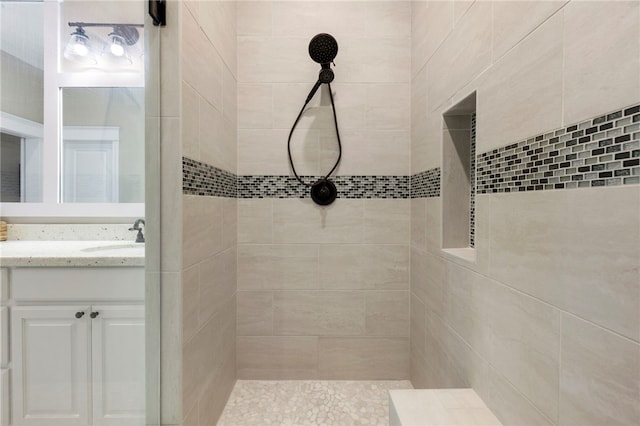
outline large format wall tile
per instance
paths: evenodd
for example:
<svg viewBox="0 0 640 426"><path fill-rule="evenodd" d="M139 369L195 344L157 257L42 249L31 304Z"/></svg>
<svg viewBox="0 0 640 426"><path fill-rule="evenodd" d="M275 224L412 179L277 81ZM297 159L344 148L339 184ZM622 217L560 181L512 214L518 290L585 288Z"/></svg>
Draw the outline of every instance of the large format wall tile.
<svg viewBox="0 0 640 426"><path fill-rule="evenodd" d="M237 2L223 1L205 2L199 2L197 16L202 30L220 55L225 65L235 77L237 67L236 22L236 6Z"/></svg>
<svg viewBox="0 0 640 426"><path fill-rule="evenodd" d="M355 336L364 334L366 329L365 322L365 293L350 291L280 291L274 293L274 334L279 335L330 335L335 336L348 335Z"/></svg>
<svg viewBox="0 0 640 426"><path fill-rule="evenodd" d="M319 248L314 245L240 245L238 249L238 290L306 289L319 289L319 283Z"/></svg>
<svg viewBox="0 0 640 426"><path fill-rule="evenodd" d="M275 243L362 243L364 230L363 221L363 200L350 200L340 199L330 206L324 207L317 206L309 199L300 200L294 199L274 200L273 211L273 238Z"/></svg>
<svg viewBox="0 0 640 426"><path fill-rule="evenodd" d="M273 104L272 84L254 83L246 83L244 84L238 84L237 96L238 110L238 129L271 129L273 121L273 112L272 108Z"/></svg>
<svg viewBox="0 0 640 426"><path fill-rule="evenodd" d="M489 362L475 351L453 330L449 326L440 331L444 334L443 339L445 346L447 379L446 377L443 387L450 388L473 388L481 398L487 399L488 393L488 376Z"/></svg>
<svg viewBox="0 0 640 426"><path fill-rule="evenodd" d="M310 379L317 378L318 354L318 337L312 336L282 336L276 337L272 336L266 337L259 336L253 337L237 336L237 371L239 379Z"/></svg>
<svg viewBox="0 0 640 426"><path fill-rule="evenodd" d="M592 2L572 1L564 10L564 115L565 123L575 122L601 113L635 103L640 99L640 43L637 42L640 37L640 5L637 1Z"/></svg>
<svg viewBox="0 0 640 426"><path fill-rule="evenodd" d="M357 379L380 380L389 379L400 380L408 378L409 370L409 343L407 338L355 338L321 337L319 341L319 363L318 367L320 379Z"/></svg>
<svg viewBox="0 0 640 426"><path fill-rule="evenodd" d="M449 35L434 54L427 64L427 76L430 81L437 81L439 84L429 84L427 91L429 110L431 111L439 107L451 97L456 91L462 87L491 64L491 4L486 2L475 2L460 23L460 28Z"/></svg>
<svg viewBox="0 0 640 426"><path fill-rule="evenodd" d="M361 37L359 38L351 38L348 43L343 44L336 59L336 64L340 63L340 68L336 68L336 72L339 76L337 81L356 83L360 82L377 83L409 83L411 70L411 42L409 37Z"/></svg>
<svg viewBox="0 0 640 426"><path fill-rule="evenodd" d="M416 75L420 71L449 34L453 27L453 18L452 9L457 1L439 1L435 2L423 1L416 1L411 3L413 8L412 15L412 75Z"/></svg>
<svg viewBox="0 0 640 426"><path fill-rule="evenodd" d="M340 44L340 37L345 38L351 36L364 35L364 27L365 23L364 19L354 20L353 16L364 16L367 7L365 3L351 1L334 3L329 6L322 2L314 1L298 2L293 8L290 2L284 1L277 1L272 3L272 32L274 37L304 37L309 40L318 33L329 33L334 35Z"/></svg>
<svg viewBox="0 0 640 426"><path fill-rule="evenodd" d="M183 80L196 90L206 101L216 108L222 110L222 69L223 63L218 53L204 33L196 20L189 11L183 9L182 32L182 57L181 55L182 74ZM201 71L207 69L206 73Z"/></svg>
<svg viewBox="0 0 640 426"><path fill-rule="evenodd" d="M287 147L288 129L270 129L266 130L250 129L239 129L238 134L238 174L243 175L290 175L289 160L287 154ZM302 128L297 130L291 144L291 150L294 163L299 174L319 174L320 148L320 137L325 134L319 129L306 129Z"/></svg>
<svg viewBox="0 0 640 426"><path fill-rule="evenodd" d="M290 129L314 83L313 81L301 83L285 83L272 85L273 95L273 127L277 129ZM318 130L323 129L333 129L334 125L332 112L329 99L327 86L323 86L310 101L304 113L301 117L295 130L311 128ZM332 88L336 91L335 87Z"/></svg>
<svg viewBox="0 0 640 426"><path fill-rule="evenodd" d="M552 191L492 196L490 243L491 247L490 274L502 282L640 342L640 271L638 267L640 248L639 232L640 194L635 187L612 187L605 190L587 189L572 191Z"/></svg>
<svg viewBox="0 0 640 426"><path fill-rule="evenodd" d="M411 11L412 3L404 0L397 1L382 1L365 4L364 35L369 36L411 37L411 28L409 24L411 21ZM353 25L352 20L349 25Z"/></svg>
<svg viewBox="0 0 640 426"><path fill-rule="evenodd" d="M426 251L426 238L427 234L426 225L426 204L427 202L425 198L411 198L411 230L410 235L411 247L422 251Z"/></svg>
<svg viewBox="0 0 640 426"><path fill-rule="evenodd" d="M347 129L340 131L342 146L342 158L338 170L339 175L408 175L410 170L411 143L410 138L410 129L404 130L391 130ZM331 130L321 136L321 170L325 174L334 166L337 157L338 149L335 135Z"/></svg>
<svg viewBox="0 0 640 426"><path fill-rule="evenodd" d="M204 390L215 377L223 366L230 353L233 353L236 325L236 301L234 296L226 302L224 309L218 311L182 349L182 386L183 410L188 413L190 409L197 401Z"/></svg>
<svg viewBox="0 0 640 426"><path fill-rule="evenodd" d="M501 286L489 296L491 300L491 314L490 325L492 334L490 360L493 365L546 415L554 421L558 418L559 358L561 314L559 310L530 297Z"/></svg>
<svg viewBox="0 0 640 426"><path fill-rule="evenodd" d="M238 243L241 244L251 243L258 244L272 243L273 209L273 200L269 199L238 199Z"/></svg>
<svg viewBox="0 0 640 426"><path fill-rule="evenodd" d="M200 160L200 97L194 88L182 81L182 110L184 115L181 128L182 134L182 152L183 156L196 160Z"/></svg>
<svg viewBox="0 0 640 426"><path fill-rule="evenodd" d="M250 336L273 335L273 291L238 291L237 298L237 331L239 336Z"/></svg>
<svg viewBox="0 0 640 426"><path fill-rule="evenodd" d="M237 255L235 246L223 252L205 260L199 264L200 269L199 286L200 291L199 298L199 311L200 323L204 323L215 314L224 310L225 306L236 292L237 282L237 266L236 261Z"/></svg>
<svg viewBox="0 0 640 426"><path fill-rule="evenodd" d="M217 253L222 250L222 205L219 198L215 197L199 197L187 195L183 195L183 239L182 243L183 249L182 254L183 264L185 268L195 264L201 261L207 257Z"/></svg>
<svg viewBox="0 0 640 426"><path fill-rule="evenodd" d="M272 3L263 1L241 1L237 3L237 36L272 36Z"/></svg>
<svg viewBox="0 0 640 426"><path fill-rule="evenodd" d="M375 291L365 293L365 334L375 336L394 336L409 337L409 311L410 307L409 300L409 294L405 291Z"/></svg>
<svg viewBox="0 0 640 426"><path fill-rule="evenodd" d="M407 199L390 199L380 200L364 200L364 242L376 244L407 244L410 238L410 225L411 227L410 205L411 201Z"/></svg>
<svg viewBox="0 0 640 426"><path fill-rule="evenodd" d="M442 257L433 255L433 254L416 250L412 250L412 256L411 263L412 267L411 278L411 293L417 296L425 305L429 313L438 315L444 317L447 309L447 266Z"/></svg>
<svg viewBox="0 0 640 426"><path fill-rule="evenodd" d="M320 245L319 269L320 285L321 289L336 290L407 290L409 285L409 251L407 246L397 245L359 245L355 244L335 245Z"/></svg>
<svg viewBox="0 0 640 426"><path fill-rule="evenodd" d="M189 341L197 332L200 326L199 315L199 294L200 290L199 285L199 267L195 265L183 271L181 276L182 284L182 338L184 342Z"/></svg>
<svg viewBox="0 0 640 426"><path fill-rule="evenodd" d="M552 0L550 1L501 1L493 3L493 63L497 62L500 58L558 10L566 4L570 0ZM521 19L524 15L528 19Z"/></svg>
<svg viewBox="0 0 640 426"><path fill-rule="evenodd" d="M484 401L488 406L504 424L519 425L551 426L556 424L543 415L539 410L511 384L493 368L490 368L489 397Z"/></svg>
<svg viewBox="0 0 640 426"><path fill-rule="evenodd" d="M410 379L415 389L422 388L426 388L428 384L427 373L428 365L426 347L426 310L423 303L416 297L412 293L410 308Z"/></svg>
<svg viewBox="0 0 640 426"><path fill-rule="evenodd" d="M640 345L568 314L564 314L562 320L563 324L560 387L560 425L577 425L594 426L608 424L626 424L631 425L640 423L640 386Z"/></svg>
<svg viewBox="0 0 640 426"><path fill-rule="evenodd" d="M496 284L487 278L468 269L457 265L451 262L447 262L447 279L446 292L447 296L446 316L452 329L478 353L486 359L490 356L491 332L490 316L492 308L491 299L496 293Z"/></svg>
<svg viewBox="0 0 640 426"><path fill-rule="evenodd" d="M238 81L242 83L307 83L313 80L317 74L318 70L317 64L310 60L307 53L309 38L299 36L295 37L280 37L276 38L245 36L238 36Z"/></svg>
<svg viewBox="0 0 640 426"><path fill-rule="evenodd" d="M506 145L520 139L531 137L543 131L560 127L562 123L562 68L563 64L562 23L562 11L548 20L513 49L488 71L491 75L477 91L477 115L478 129L477 154Z"/></svg>
<svg viewBox="0 0 640 426"><path fill-rule="evenodd" d="M238 238L238 203L236 199L228 198L222 198L223 226L223 248L224 250L235 247L237 246Z"/></svg>

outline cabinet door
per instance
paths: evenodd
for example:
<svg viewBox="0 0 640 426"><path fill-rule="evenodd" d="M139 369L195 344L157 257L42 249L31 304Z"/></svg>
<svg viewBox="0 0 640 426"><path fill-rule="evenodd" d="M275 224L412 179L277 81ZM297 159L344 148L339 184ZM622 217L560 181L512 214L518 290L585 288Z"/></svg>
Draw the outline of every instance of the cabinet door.
<svg viewBox="0 0 640 426"><path fill-rule="evenodd" d="M93 395L93 426L119 426L144 425L145 417L145 339L144 306L92 306L92 361Z"/></svg>
<svg viewBox="0 0 640 426"><path fill-rule="evenodd" d="M12 307L11 335L12 343L12 425L69 426L86 426L89 422L89 329L89 307L66 306L54 307ZM76 314L80 312L85 313L77 319Z"/></svg>

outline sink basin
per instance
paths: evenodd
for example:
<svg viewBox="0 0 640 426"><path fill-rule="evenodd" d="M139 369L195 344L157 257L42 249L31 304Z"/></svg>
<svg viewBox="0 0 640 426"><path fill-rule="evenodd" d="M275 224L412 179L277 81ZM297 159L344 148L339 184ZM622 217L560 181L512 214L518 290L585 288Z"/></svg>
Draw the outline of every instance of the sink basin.
<svg viewBox="0 0 640 426"><path fill-rule="evenodd" d="M144 249L145 246L144 243L123 243L119 244L114 244L101 246L91 247L81 249L81 251L86 252L112 251L112 250L135 249L139 248Z"/></svg>

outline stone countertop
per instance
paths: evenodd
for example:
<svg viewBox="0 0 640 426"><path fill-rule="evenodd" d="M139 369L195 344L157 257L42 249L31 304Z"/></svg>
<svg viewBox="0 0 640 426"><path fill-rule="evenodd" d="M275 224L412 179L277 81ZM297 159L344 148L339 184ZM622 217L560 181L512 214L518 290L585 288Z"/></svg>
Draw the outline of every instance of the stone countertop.
<svg viewBox="0 0 640 426"><path fill-rule="evenodd" d="M145 244L127 241L28 241L6 241L0 242L0 267L93 267L116 266L134 266L143 267L145 263Z"/></svg>

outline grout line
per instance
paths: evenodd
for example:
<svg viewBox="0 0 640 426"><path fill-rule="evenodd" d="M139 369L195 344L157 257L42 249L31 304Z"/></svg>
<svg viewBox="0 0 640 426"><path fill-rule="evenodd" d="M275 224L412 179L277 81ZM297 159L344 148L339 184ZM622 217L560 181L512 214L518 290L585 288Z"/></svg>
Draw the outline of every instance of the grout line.
<svg viewBox="0 0 640 426"><path fill-rule="evenodd" d="M560 95L561 105L561 122L564 127L566 127L565 108L565 55L566 51L565 40L565 26L566 22L564 8L564 4L563 7L557 12L561 14L561 52L562 56L561 67L561 91Z"/></svg>
<svg viewBox="0 0 640 426"><path fill-rule="evenodd" d="M570 315L601 329L601 330L609 332L627 341L640 345L640 340L635 340L616 331L603 326L569 311L565 310L562 308L528 293L522 290L516 288L478 270L474 269L467 265L453 261L437 252L436 253L427 250L427 253L440 258L447 262L465 269L475 274L479 275L520 295L534 300L563 314ZM443 249L439 249L440 253Z"/></svg>
<svg viewBox="0 0 640 426"><path fill-rule="evenodd" d="M548 21L554 17L558 12L562 11L566 7L570 0L566 0L566 3L559 8L552 14L548 16L536 26L523 36L511 47L498 58L497 59L496 64L503 60L507 55L517 47L525 40L528 38L542 26Z"/></svg>

